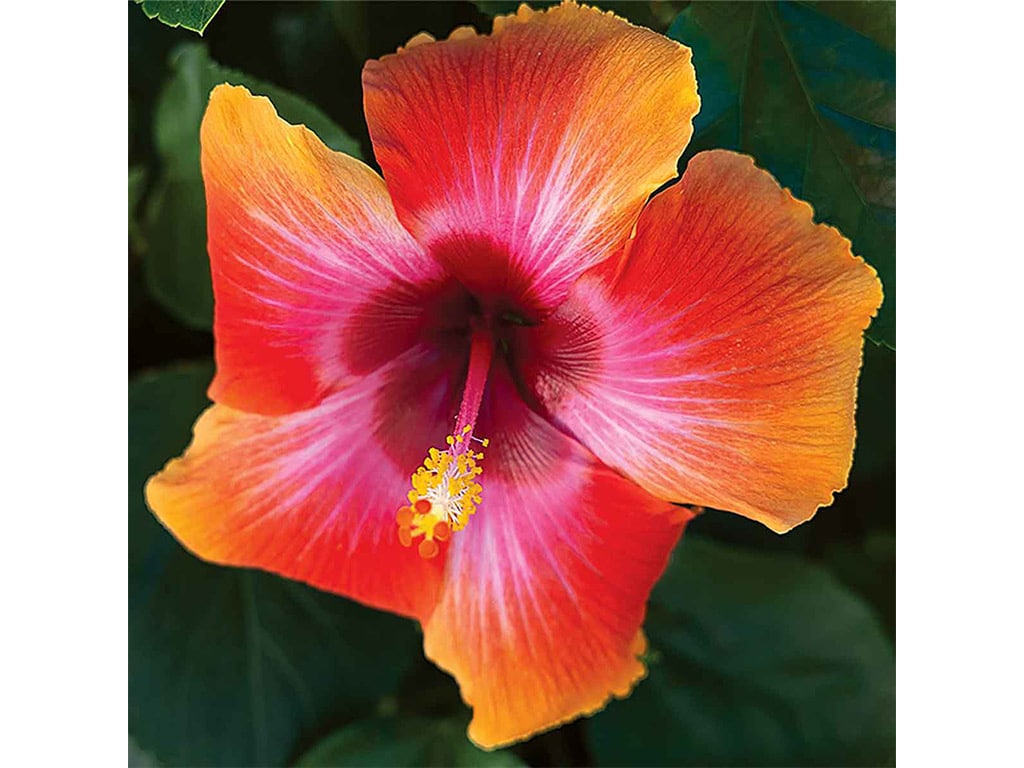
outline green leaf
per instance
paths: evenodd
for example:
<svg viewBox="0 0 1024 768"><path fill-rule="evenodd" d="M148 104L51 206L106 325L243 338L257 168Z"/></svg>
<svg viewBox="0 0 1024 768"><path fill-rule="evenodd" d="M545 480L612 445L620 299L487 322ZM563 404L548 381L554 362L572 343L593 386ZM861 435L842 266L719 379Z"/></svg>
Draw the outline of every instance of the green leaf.
<svg viewBox="0 0 1024 768"><path fill-rule="evenodd" d="M149 373L129 383L129 730L141 749L168 765L260 765L285 763L300 743L354 712L372 708L377 698L395 691L409 663L420 654L418 633L410 622L266 573L212 565L198 560L174 540L147 509L141 492L146 478L185 448L194 419L209 404L204 394L213 368L206 362Z"/></svg>
<svg viewBox="0 0 1024 768"><path fill-rule="evenodd" d="M400 766L423 766L427 768L515 768L524 765L515 754L507 751L484 752L467 740L465 722L448 719L419 719L379 718L356 722L327 737L299 759L295 768L319 768L329 766L387 767Z"/></svg>
<svg viewBox="0 0 1024 768"><path fill-rule="evenodd" d="M896 4L894 0L843 0L839 2L817 2L814 7L822 13L848 26L858 33L872 40L887 51L895 52L896 44Z"/></svg>
<svg viewBox="0 0 1024 768"><path fill-rule="evenodd" d="M160 768L160 764L153 756L141 749L133 738L129 734L128 753L128 764L129 768Z"/></svg>
<svg viewBox="0 0 1024 768"><path fill-rule="evenodd" d="M209 23L224 4L225 0L135 0L141 7L146 16L151 19L155 18L170 27L181 27L202 34Z"/></svg>
<svg viewBox="0 0 1024 768"><path fill-rule="evenodd" d="M896 386L896 354L894 350L881 346L865 345L863 363L858 384L856 419L856 440L851 482L858 481L891 471L895 464Z"/></svg>
<svg viewBox="0 0 1024 768"><path fill-rule="evenodd" d="M863 539L845 540L831 543L825 550L824 560L841 581L869 601L881 617L891 636L895 637L896 596L894 587L896 574L896 537L893 531L876 530L868 533Z"/></svg>
<svg viewBox="0 0 1024 768"><path fill-rule="evenodd" d="M141 250L139 227L136 214L145 189L146 171L143 167L137 166L128 168L128 228L129 242L134 250Z"/></svg>
<svg viewBox="0 0 1024 768"><path fill-rule="evenodd" d="M128 189L129 221L131 222L142 196L144 189L146 173L143 167L137 166L128 168Z"/></svg>
<svg viewBox="0 0 1024 768"><path fill-rule="evenodd" d="M731 148L750 154L796 195L814 205L817 219L835 225L853 242L854 250L878 270L887 298L867 334L877 342L895 347L895 88L894 17L887 3L798 4L785 2L723 3L697 1L679 14L669 29L669 36L691 47L703 106L694 123L695 133L685 159L706 148Z"/></svg>
<svg viewBox="0 0 1024 768"><path fill-rule="evenodd" d="M654 660L646 678L627 701L615 702L587 725L593 750L600 765L875 765L890 759L895 748L894 652L872 611L823 569L792 556L746 551L688 535L676 551L670 567L653 592L645 626Z"/></svg>
<svg viewBox="0 0 1024 768"><path fill-rule="evenodd" d="M333 24L337 32L342 38L359 61L363 61L370 57L370 47L371 31L368 27L367 10L366 4L355 2L334 2L327 5Z"/></svg>
<svg viewBox="0 0 1024 768"><path fill-rule="evenodd" d="M212 326L213 297L206 243L206 206L200 166L199 130L210 92L216 85L226 82L247 87L254 95L268 96L283 119L294 124L305 124L333 149L360 158L359 145L324 114L304 100L279 88L212 62L203 44L191 43L179 47L171 55L170 64L173 74L160 96L154 119L154 141L163 165L163 174L151 194L145 217L145 236L149 246L144 263L147 285L153 296L178 320L193 328L207 329Z"/></svg>
<svg viewBox="0 0 1024 768"><path fill-rule="evenodd" d="M149 197L142 230L146 247L143 258L143 271L148 292L178 320L191 328L208 329L212 327L213 297L209 263L206 252L205 203L201 180L164 177L157 182Z"/></svg>
<svg viewBox="0 0 1024 768"><path fill-rule="evenodd" d="M670 0L605 0L597 4L602 11L612 12L634 24L644 26L661 31L665 30L681 3ZM514 14L522 3L521 0L475 0L475 4L480 11L491 16ZM540 10L559 5L562 0L539 0L529 2L530 7L536 10Z"/></svg>

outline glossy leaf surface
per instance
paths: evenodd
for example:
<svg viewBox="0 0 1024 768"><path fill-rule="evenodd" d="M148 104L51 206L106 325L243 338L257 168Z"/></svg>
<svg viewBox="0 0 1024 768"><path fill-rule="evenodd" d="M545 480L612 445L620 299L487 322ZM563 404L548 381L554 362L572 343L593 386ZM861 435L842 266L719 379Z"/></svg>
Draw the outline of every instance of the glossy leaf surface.
<svg viewBox="0 0 1024 768"><path fill-rule="evenodd" d="M136 0L148 18L158 20L170 27L181 27L202 34L210 22L224 4L225 0Z"/></svg>

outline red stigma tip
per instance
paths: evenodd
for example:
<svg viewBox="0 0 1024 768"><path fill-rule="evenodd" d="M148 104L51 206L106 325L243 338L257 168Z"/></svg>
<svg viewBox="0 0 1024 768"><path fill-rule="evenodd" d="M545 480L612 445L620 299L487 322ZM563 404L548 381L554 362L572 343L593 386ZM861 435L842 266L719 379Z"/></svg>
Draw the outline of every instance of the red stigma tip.
<svg viewBox="0 0 1024 768"><path fill-rule="evenodd" d="M436 556L439 552L439 547L437 543L432 540L426 540L426 539L419 543L418 551L420 556L426 559L430 559Z"/></svg>

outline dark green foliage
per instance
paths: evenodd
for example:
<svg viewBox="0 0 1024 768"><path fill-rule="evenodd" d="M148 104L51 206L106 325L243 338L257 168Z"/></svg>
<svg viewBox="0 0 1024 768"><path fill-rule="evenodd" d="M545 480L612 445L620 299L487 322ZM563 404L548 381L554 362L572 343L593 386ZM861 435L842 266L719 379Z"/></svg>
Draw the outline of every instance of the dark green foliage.
<svg viewBox="0 0 1024 768"><path fill-rule="evenodd" d="M146 16L151 19L155 18L170 27L181 27L202 34L212 19L224 4L225 0L135 0L141 7Z"/></svg>
<svg viewBox="0 0 1024 768"><path fill-rule="evenodd" d="M596 759L604 765L879 765L895 752L895 707L893 651L873 612L825 571L794 556L741 550L690 535L677 548L671 565L652 595L647 624L651 660L649 676L626 702L615 702L588 724Z"/></svg>
<svg viewBox="0 0 1024 768"><path fill-rule="evenodd" d="M887 298L868 332L871 339L895 346L895 19L888 3L826 3L810 4L763 2L738 3L694 2L675 19L667 34L692 48L702 106L695 122L695 134L685 158L709 148L733 148L750 154L796 196L813 204L817 219L834 225L853 242L854 249L879 271Z"/></svg>
<svg viewBox="0 0 1024 768"><path fill-rule="evenodd" d="M474 746L465 736L466 722L458 719L432 719L391 717L363 721L347 726L320 742L297 761L296 768L326 768L330 766L376 767L387 768L395 766L421 766L425 768L517 768L524 765L513 753L506 751L484 752Z"/></svg>
<svg viewBox="0 0 1024 768"><path fill-rule="evenodd" d="M854 460L854 479L883 475L895 465L896 394L895 390L896 352L883 346L866 345L859 384L856 416L857 438Z"/></svg>
<svg viewBox="0 0 1024 768"><path fill-rule="evenodd" d="M140 247L139 240L137 213L142 196L145 190L146 172L144 167L129 167L128 176L128 229L129 239L135 241L135 248Z"/></svg>

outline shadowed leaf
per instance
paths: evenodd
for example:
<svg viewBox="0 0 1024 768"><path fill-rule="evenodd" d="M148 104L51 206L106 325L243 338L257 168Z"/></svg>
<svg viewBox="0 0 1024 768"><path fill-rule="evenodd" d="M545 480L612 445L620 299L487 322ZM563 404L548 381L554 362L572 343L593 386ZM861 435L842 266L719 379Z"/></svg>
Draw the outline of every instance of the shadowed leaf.
<svg viewBox="0 0 1024 768"><path fill-rule="evenodd" d="M593 749L600 765L876 765L889 760L895 749L894 652L872 611L825 570L793 556L743 550L690 535L678 547L668 570L653 592L645 626L655 664L627 702L615 702L588 724Z"/></svg>
<svg viewBox="0 0 1024 768"><path fill-rule="evenodd" d="M426 768L517 768L523 764L513 753L506 751L484 752L473 745L466 737L466 724L457 720L410 718L379 718L354 723L336 732L320 742L298 760L295 768L325 768L329 766L379 767L410 766L422 766Z"/></svg>
<svg viewBox="0 0 1024 768"><path fill-rule="evenodd" d="M134 250L142 250L137 216L137 211L145 189L146 177L146 171L144 167L137 166L128 168L128 229L129 243Z"/></svg>

